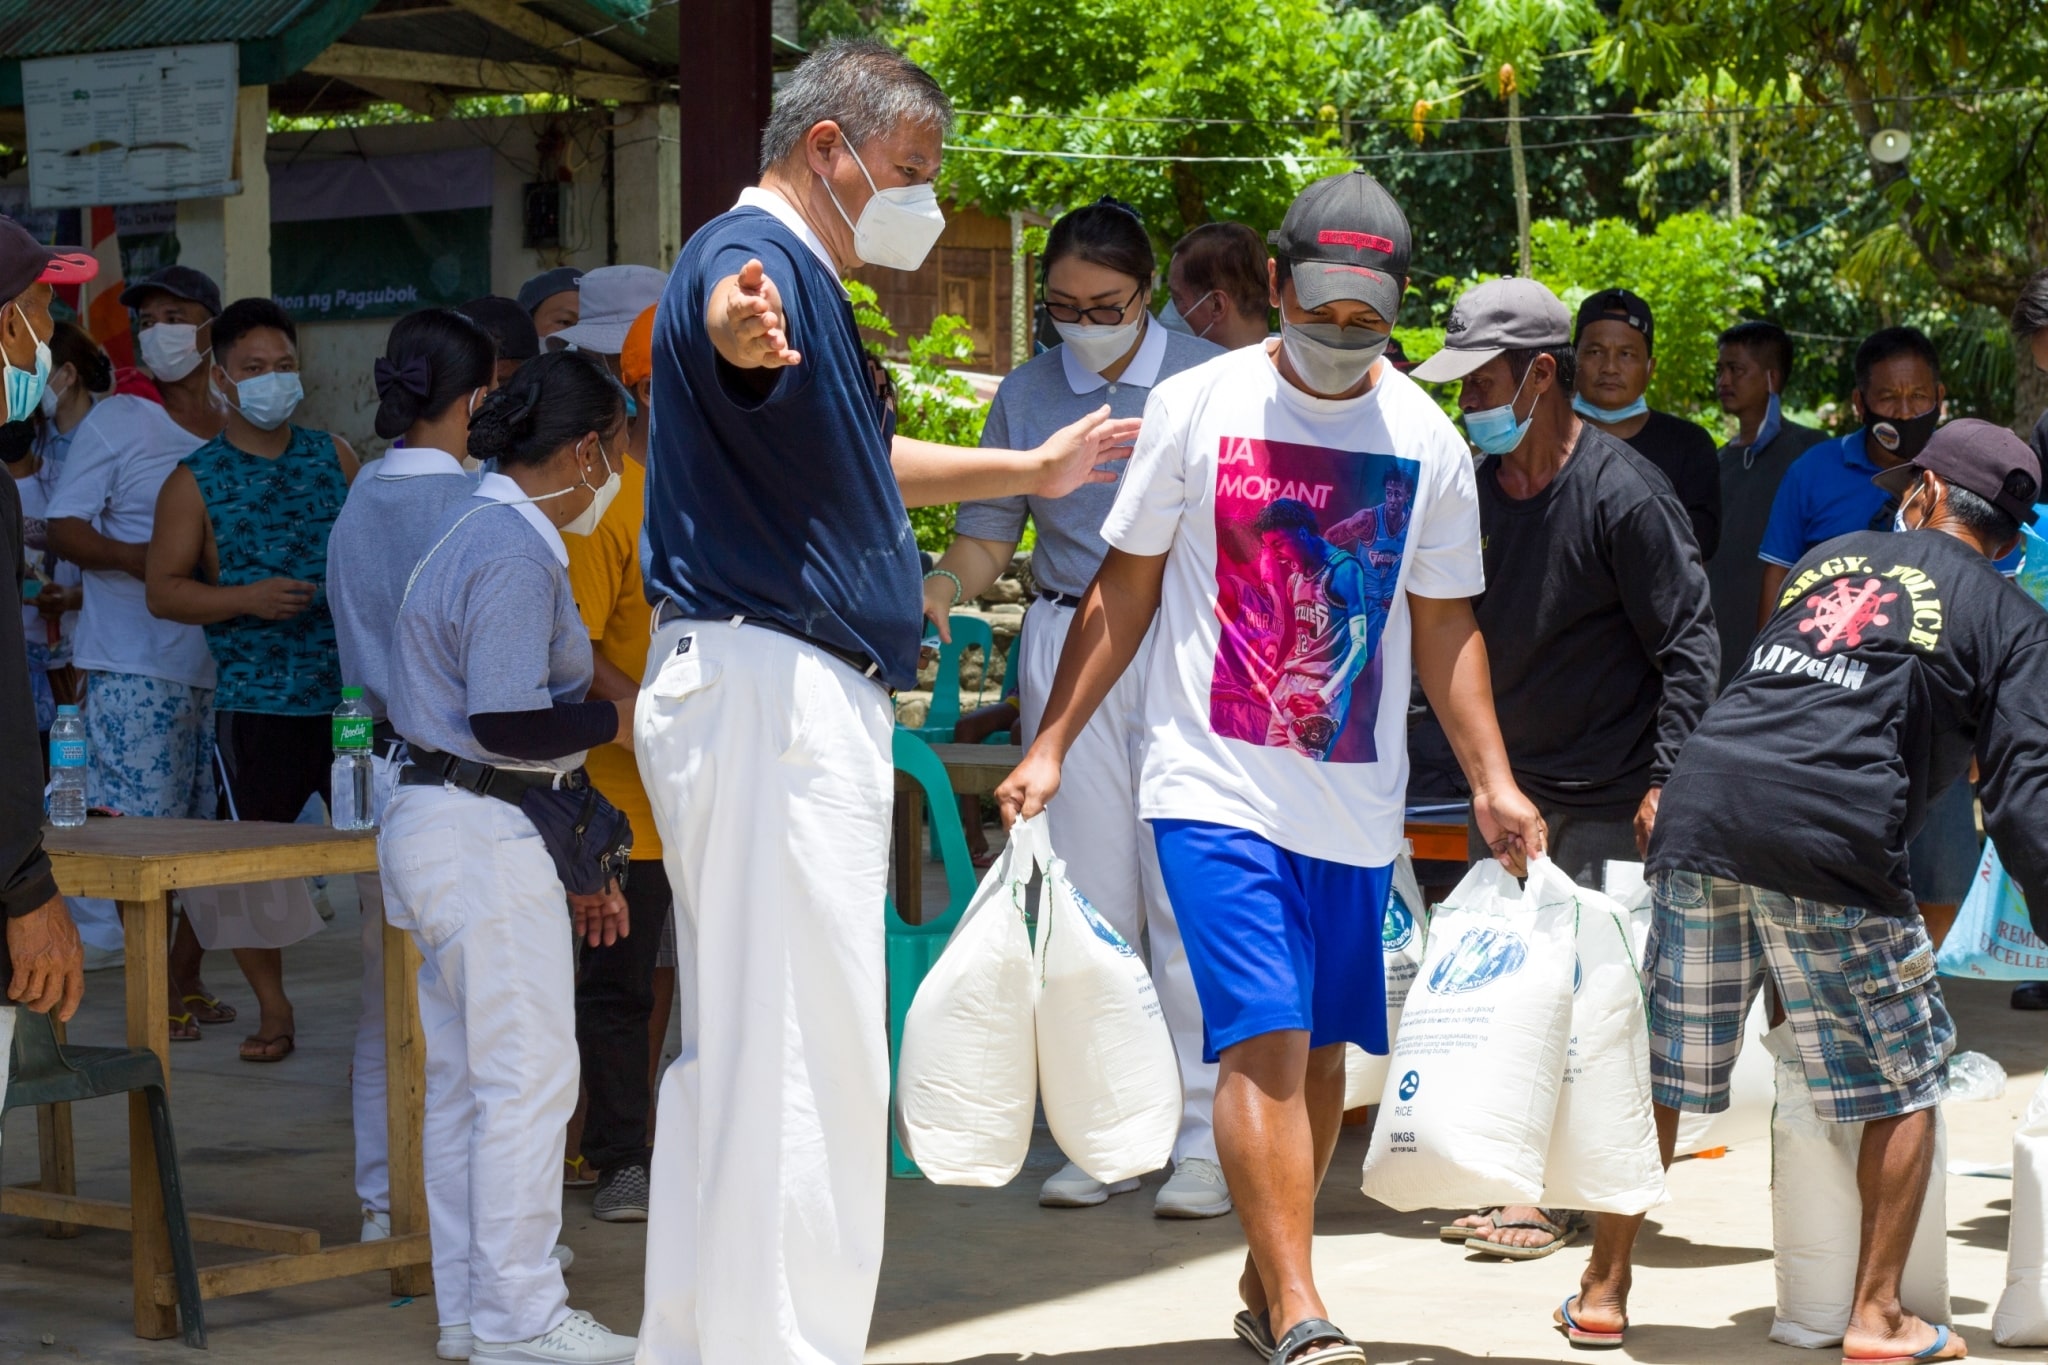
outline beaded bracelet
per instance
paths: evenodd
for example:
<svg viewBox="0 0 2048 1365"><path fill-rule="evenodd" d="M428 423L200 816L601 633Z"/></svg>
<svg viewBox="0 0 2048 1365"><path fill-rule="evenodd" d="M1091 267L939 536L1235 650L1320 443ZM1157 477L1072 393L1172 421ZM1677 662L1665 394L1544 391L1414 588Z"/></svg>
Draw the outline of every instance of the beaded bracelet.
<svg viewBox="0 0 2048 1365"><path fill-rule="evenodd" d="M958 606L964 597L964 585L958 575L946 569L936 567L924 574L924 580L928 582L933 577L943 576L951 581L956 591L951 605Z"/></svg>

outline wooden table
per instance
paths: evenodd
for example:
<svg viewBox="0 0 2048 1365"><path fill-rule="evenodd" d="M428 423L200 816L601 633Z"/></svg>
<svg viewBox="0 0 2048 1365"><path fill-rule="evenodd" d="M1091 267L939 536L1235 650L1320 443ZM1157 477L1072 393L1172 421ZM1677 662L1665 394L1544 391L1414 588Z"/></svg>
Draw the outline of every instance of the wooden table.
<svg viewBox="0 0 2048 1365"><path fill-rule="evenodd" d="M277 823L146 819L91 819L84 827L45 830L45 844L60 888L68 895L106 897L118 901L125 932L126 1035L129 1046L155 1052L171 1085L168 983L168 893L178 889L307 876L336 876L377 870L374 834ZM200 1270L201 1296L214 1298L389 1269L395 1295L420 1295L432 1290L421 1151L424 1104L424 1050L418 1022L416 984L419 956L406 933L383 928L392 1235L388 1240L323 1248L315 1229L192 1213L188 1220L194 1241L273 1253L268 1256ZM76 1196L68 1112L41 1114L42 1180L38 1187L0 1189L0 1212L43 1219L61 1227L80 1225L131 1231L135 1334L153 1340L178 1335L176 1299L156 1161L144 1098L129 1096L131 1202L125 1204Z"/></svg>
<svg viewBox="0 0 2048 1365"><path fill-rule="evenodd" d="M922 923L922 833L923 789L900 770L896 778L896 802L894 826L898 910L907 923ZM989 796L1023 758L1020 746L954 744L931 745L946 769L954 791L960 795ZM1467 823L1436 814L1429 818L1407 820L1404 832L1413 845L1415 859L1467 862Z"/></svg>

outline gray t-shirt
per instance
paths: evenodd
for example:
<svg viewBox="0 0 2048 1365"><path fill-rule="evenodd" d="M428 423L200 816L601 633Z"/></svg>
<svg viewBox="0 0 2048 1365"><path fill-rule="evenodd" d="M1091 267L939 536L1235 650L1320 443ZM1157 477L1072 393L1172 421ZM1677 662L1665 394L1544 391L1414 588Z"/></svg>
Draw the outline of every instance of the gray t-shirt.
<svg viewBox="0 0 2048 1365"><path fill-rule="evenodd" d="M1223 354L1221 346L1167 329L1150 321L1139 350L1117 382L1107 382L1078 362L1063 345L1042 353L1003 379L989 413L980 444L997 449L1029 449L1107 403L1116 417L1140 417L1153 387L1162 380ZM962 503L958 510L955 533L991 541L1012 542L1020 539L1028 516L1038 527L1031 572L1039 587L1079 596L1092 580L1109 548L1099 534L1122 484L1124 466L1119 463L1116 482L1086 485L1062 498L1046 499L1025 495Z"/></svg>
<svg viewBox="0 0 2048 1365"><path fill-rule="evenodd" d="M327 576L329 605L334 619L344 685L364 687L366 702L375 716L386 718L390 658L396 621L407 578L455 504L465 502L476 492L476 481L451 454L439 450L400 447L362 468L329 535Z"/></svg>
<svg viewBox="0 0 2048 1365"><path fill-rule="evenodd" d="M1778 487L1790 465L1807 450L1827 438L1822 432L1785 420L1769 444L1761 449L1730 443L1719 448L1721 527L1719 554L1706 566L1721 649L1720 682L1724 687L1744 662L1756 633L1764 564L1758 556Z"/></svg>
<svg viewBox="0 0 2048 1365"><path fill-rule="evenodd" d="M495 765L570 771L584 763L581 751L546 763L508 758L483 749L471 732L469 716L546 709L558 701L583 700L593 673L591 642L574 603L566 572L567 552L560 535L532 506L515 504L526 495L504 475L488 474L479 482L477 496L453 507L437 529L397 618L388 697L390 718L398 733L414 745Z"/></svg>

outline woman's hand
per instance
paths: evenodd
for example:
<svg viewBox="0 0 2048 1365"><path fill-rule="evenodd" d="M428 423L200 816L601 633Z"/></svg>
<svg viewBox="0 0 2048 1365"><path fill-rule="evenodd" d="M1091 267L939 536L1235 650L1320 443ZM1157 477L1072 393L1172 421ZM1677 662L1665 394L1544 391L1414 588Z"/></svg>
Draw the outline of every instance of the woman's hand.
<svg viewBox="0 0 2048 1365"><path fill-rule="evenodd" d="M638 695L638 691L617 699L613 703L618 712L618 728L611 742L631 752L635 749L634 724Z"/></svg>
<svg viewBox="0 0 2048 1365"><path fill-rule="evenodd" d="M923 586L923 611L925 619L932 623L941 642L950 645L950 617L955 606L956 587L952 578L941 574L934 574L926 579Z"/></svg>
<svg viewBox="0 0 2048 1365"><path fill-rule="evenodd" d="M629 922L626 902L617 884L614 880L602 892L592 895L569 893L568 898L575 935L592 947L612 945L619 939L629 936Z"/></svg>

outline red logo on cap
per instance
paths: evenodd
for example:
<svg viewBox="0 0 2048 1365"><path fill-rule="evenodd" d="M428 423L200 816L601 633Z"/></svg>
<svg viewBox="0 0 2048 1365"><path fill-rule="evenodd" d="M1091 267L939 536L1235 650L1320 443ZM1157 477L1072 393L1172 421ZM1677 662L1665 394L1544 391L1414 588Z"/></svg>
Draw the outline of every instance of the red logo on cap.
<svg viewBox="0 0 2048 1365"><path fill-rule="evenodd" d="M1394 254L1395 246L1390 239L1367 233L1337 230L1323 230L1318 233L1318 244L1349 246L1355 249L1376 251L1386 254Z"/></svg>

